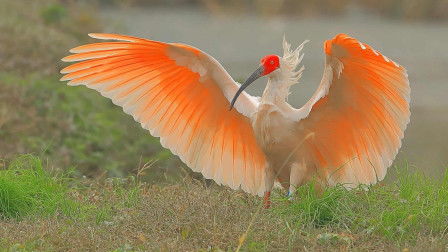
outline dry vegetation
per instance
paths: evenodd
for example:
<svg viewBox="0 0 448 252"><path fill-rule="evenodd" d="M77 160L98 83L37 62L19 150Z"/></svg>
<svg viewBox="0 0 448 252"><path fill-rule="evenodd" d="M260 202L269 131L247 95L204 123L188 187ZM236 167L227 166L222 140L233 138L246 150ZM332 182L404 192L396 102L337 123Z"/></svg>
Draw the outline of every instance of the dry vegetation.
<svg viewBox="0 0 448 252"><path fill-rule="evenodd" d="M65 169L76 166L79 175L96 176L101 174L113 176L122 176L132 171L141 163L145 163L151 160L158 160L158 167L164 167L154 171L149 179L156 179L164 176L165 172L174 173L173 169L177 168L178 160L172 158L169 152L161 148L158 139L152 137L120 109L107 100L99 97L100 95L83 88L69 88L63 83L59 82L57 76L47 76L37 73L21 76L14 74L0 72L0 140L0 152L2 158L10 158L15 156L19 153L34 153L48 161L50 166Z"/></svg>
<svg viewBox="0 0 448 252"><path fill-rule="evenodd" d="M101 180L76 179L39 172L41 168L38 158L27 155L12 162L8 169L0 172L0 202L5 202L9 195L39 191L33 198L38 199L39 208L24 215L5 218L8 211L0 208L0 248L12 251L142 251L153 250L172 251L180 249L186 251L234 251L240 244L244 251L345 250L349 249L390 251L405 249L413 251L442 251L448 248L448 240L446 212L448 207L448 175L443 183L433 183L419 176L404 176L394 185L373 187L370 191L347 191L342 188L334 188L325 192L322 197L318 197L311 186L302 188L293 201L287 201L279 190L274 196L273 209L262 209L260 198L214 185L207 186L203 181L193 179L187 175L177 183L166 182L150 185L140 182L138 177L99 179ZM20 187L9 189L4 184L7 171L25 174L9 180L19 184L49 184L54 186L28 188L24 190ZM38 171L33 177L29 171ZM61 191L69 197L60 197ZM55 185L61 190L55 192ZM48 214L48 209L55 212Z"/></svg>
<svg viewBox="0 0 448 252"><path fill-rule="evenodd" d="M33 71L37 71L42 74L57 73L61 66L59 59L66 54L68 48L75 46L85 39L86 32L98 30L100 26L99 22L95 17L94 8L74 1L59 1L55 0L35 1L20 1L0 0L0 71L4 71L20 73L28 73Z"/></svg>

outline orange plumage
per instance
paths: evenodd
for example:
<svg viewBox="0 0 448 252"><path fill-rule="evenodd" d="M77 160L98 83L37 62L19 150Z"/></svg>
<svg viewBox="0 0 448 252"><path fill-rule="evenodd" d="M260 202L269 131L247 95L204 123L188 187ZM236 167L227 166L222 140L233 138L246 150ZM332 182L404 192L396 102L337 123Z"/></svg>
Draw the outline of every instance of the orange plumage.
<svg viewBox="0 0 448 252"><path fill-rule="evenodd" d="M350 186L355 186L360 183L371 184L383 179L401 145L401 140L410 116L409 106L410 90L406 70L377 52L369 46L361 43L354 39L342 34L337 36L333 40L325 41L325 52L327 56L327 65L342 64L342 72L333 74L327 95L314 104L309 116L301 121L304 127L315 133L314 138L306 141L306 146L309 150L309 161L319 167L319 171L325 175L329 184L344 183Z"/></svg>
<svg viewBox="0 0 448 252"><path fill-rule="evenodd" d="M216 60L198 49L184 44L166 43L133 37L111 34L90 34L93 38L117 41L91 44L77 47L70 51L75 54L63 58L64 62L80 61L61 70L69 85L84 85L99 92L120 106L154 136L160 137L161 143L179 157L191 168L218 183L259 195L270 193L275 179L292 191L315 175L328 185L342 183L351 188L360 184L371 184L383 179L400 146L404 131L409 120L409 84L405 69L382 55L369 46L343 34L325 42L326 65L320 86L307 104L299 109L292 108L286 101L290 86L298 81L303 69L296 69L302 58L300 54L303 44L293 52L285 41L283 58L272 54L242 86L236 83ZM251 82L262 75L268 76L268 84L261 98L253 97L243 91ZM228 110L233 97L235 109Z"/></svg>

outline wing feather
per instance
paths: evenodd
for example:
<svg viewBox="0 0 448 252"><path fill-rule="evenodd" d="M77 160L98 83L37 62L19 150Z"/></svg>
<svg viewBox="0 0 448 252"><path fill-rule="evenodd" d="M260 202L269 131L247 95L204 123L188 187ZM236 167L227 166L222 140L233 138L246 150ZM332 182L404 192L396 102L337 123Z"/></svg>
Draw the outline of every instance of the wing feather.
<svg viewBox="0 0 448 252"><path fill-rule="evenodd" d="M205 177L213 179L217 182L235 188L240 188L251 193L260 195L264 193L264 171L266 163L264 155L256 142L248 116L255 111L258 105L253 97L244 92L235 110L229 111L229 98L239 87L217 61L210 56L191 46L180 44L171 44L128 36L112 34L89 34L92 38L113 40L117 42L103 42L79 46L69 51L75 54L63 58L62 61L75 62L61 70L64 75L61 80L67 81L71 85L84 85L99 92L120 106L154 136L160 137L162 145L168 148L195 171L203 173Z"/></svg>
<svg viewBox="0 0 448 252"><path fill-rule="evenodd" d="M326 64L323 78L319 88L307 104L299 110L299 125L306 132L314 132L314 137L307 139L304 146L309 165L313 165L326 180L330 184L343 183L349 187L353 187L359 184L371 184L383 179L398 151L410 116L409 106L410 90L407 74L405 69L373 49L369 45L361 43L345 34L340 34L331 40L325 42Z"/></svg>

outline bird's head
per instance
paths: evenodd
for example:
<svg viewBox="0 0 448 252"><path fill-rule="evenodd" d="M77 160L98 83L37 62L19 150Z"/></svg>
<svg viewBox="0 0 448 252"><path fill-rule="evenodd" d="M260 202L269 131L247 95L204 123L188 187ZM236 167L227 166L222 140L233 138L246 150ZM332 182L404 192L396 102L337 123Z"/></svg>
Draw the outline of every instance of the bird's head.
<svg viewBox="0 0 448 252"><path fill-rule="evenodd" d="M263 76L266 76L270 74L279 68L280 68L280 57L277 55L267 55L262 58L261 58L259 67L253 72L245 82L241 85L239 89L236 93L231 102L230 110L231 109L232 109L238 97L242 92L245 88L246 88L252 83L259 78Z"/></svg>
<svg viewBox="0 0 448 252"><path fill-rule="evenodd" d="M260 67L263 70L260 76L264 76L269 74L271 73L280 67L280 57L276 55L265 55L260 61Z"/></svg>

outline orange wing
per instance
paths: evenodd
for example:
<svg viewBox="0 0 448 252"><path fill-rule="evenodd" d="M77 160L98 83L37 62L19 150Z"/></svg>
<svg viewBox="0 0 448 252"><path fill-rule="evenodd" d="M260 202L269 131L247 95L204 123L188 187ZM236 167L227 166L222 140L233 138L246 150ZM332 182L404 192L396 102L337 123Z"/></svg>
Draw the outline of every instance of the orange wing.
<svg viewBox="0 0 448 252"><path fill-rule="evenodd" d="M410 115L409 107L410 91L406 70L368 46L344 34L340 34L331 40L325 42L324 49L326 56L326 65L322 81L318 89L311 99L300 111L302 119L299 123L306 132L313 132L315 136L306 140L305 147L309 163L314 165L319 173L325 177L330 185L341 183L351 187L361 184L371 184L383 179L400 147L404 131L409 121Z"/></svg>
<svg viewBox="0 0 448 252"><path fill-rule="evenodd" d="M261 195L264 191L264 180L265 158L257 144L247 115L255 111L257 104L253 98L246 93L235 110L229 111L229 100L239 87L216 60L197 49L183 44L172 44L125 36L110 34L90 34L93 38L119 40L119 42L98 43L81 46L70 50L75 54L65 57L62 61L81 61L65 68L60 72L66 75L60 80L69 80L68 84L73 85L81 84L98 91L104 96L109 98L116 104L120 106L154 136L160 137L161 143L184 161L189 167L205 176L235 189L239 187L248 192Z"/></svg>

